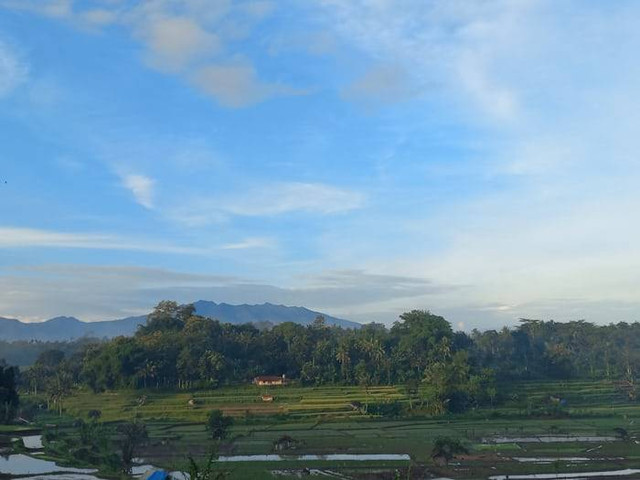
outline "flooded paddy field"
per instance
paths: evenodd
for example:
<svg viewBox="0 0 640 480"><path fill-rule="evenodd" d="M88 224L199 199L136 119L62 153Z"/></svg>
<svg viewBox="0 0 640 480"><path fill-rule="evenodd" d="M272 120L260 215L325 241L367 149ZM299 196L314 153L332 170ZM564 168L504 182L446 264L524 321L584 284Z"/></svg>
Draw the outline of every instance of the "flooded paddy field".
<svg viewBox="0 0 640 480"><path fill-rule="evenodd" d="M640 474L628 473L640 468L640 405L618 400L607 385L595 384L593 398L584 393L589 387L583 382L575 385L556 384L527 386L535 396L563 388L573 400L571 410L558 417L528 414L521 402L506 402L501 408L472 410L464 414L440 416L416 415L404 418L379 418L361 415L335 413L340 403L367 396L356 388L324 388L292 389L282 396L299 406L313 406L304 416L298 411L277 415L239 409L239 405L252 407L249 388L225 388L198 394L204 401L193 408L185 408L181 394L152 392L142 410L149 437L136 454L145 461L135 466L132 475L139 477L158 467L171 471L183 471L189 454L202 463L215 448L201 419L212 406L237 413L228 438L216 446L216 469L227 472L229 480L317 477L360 480L423 479L438 478L471 479L534 478L538 475L565 475L569 478L595 478L601 477L640 478ZM129 392L94 394L83 392L67 399L68 409L63 416L44 414L39 422L58 425L59 431L72 436L78 434L74 423L91 409L105 404L105 425L114 425L131 418L134 400ZM64 480L65 475L80 475L77 479L114 478L76 464L79 471L67 472L62 465L70 464L49 455L35 428L24 430L5 433L5 448L14 449L10 454L26 456L53 463L52 471L39 470L18 474L5 463L1 474ZM468 449L468 453L456 455L447 462L440 462L432 457L434 441L442 436L457 439ZM376 396L402 399L403 391L399 386L376 389ZM331 415L320 412L322 397L330 399ZM280 449L277 443L284 438L290 439L290 445ZM609 392L606 409L601 403L604 392ZM12 465L25 459L14 457Z"/></svg>

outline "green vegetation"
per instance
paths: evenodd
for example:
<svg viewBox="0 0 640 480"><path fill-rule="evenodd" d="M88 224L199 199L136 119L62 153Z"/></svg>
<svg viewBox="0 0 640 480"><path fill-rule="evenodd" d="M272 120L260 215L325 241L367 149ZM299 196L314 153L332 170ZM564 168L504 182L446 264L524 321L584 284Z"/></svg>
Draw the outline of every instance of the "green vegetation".
<svg viewBox="0 0 640 480"><path fill-rule="evenodd" d="M33 393L46 392L48 405L63 410L65 397L82 385L96 392L118 390L173 391L196 392L209 391L224 385L247 384L257 375L283 375L303 386L326 386L363 387L366 394L360 401L365 411L376 403L375 389L401 384L409 395L408 409L440 414L502 404L507 399L496 384L520 380L556 380L601 379L615 381L631 401L637 397L635 379L640 363L640 324L620 324L600 327L584 322L558 323L524 319L518 328L484 332L454 333L445 318L423 311L406 312L390 329L378 324L368 324L357 330L327 327L321 318L308 327L286 322L267 330L259 330L250 325L229 325L195 315L193 306L164 301L160 303L133 338L120 337L108 342L86 344L70 356L59 349L43 351L23 376L24 387ZM547 408L561 414L567 399L557 397L556 404ZM402 414L397 405L381 405L371 408Z"/></svg>
<svg viewBox="0 0 640 480"><path fill-rule="evenodd" d="M469 453L469 450L458 439L447 437L439 437L435 440L431 455L431 456L437 463L446 465L458 454Z"/></svg>
<svg viewBox="0 0 640 480"><path fill-rule="evenodd" d="M142 443L148 439L148 434L146 425L140 422L135 421L133 422L128 422L118 425L117 432L120 437L118 443L121 448L121 456L123 467L125 473L130 473L133 460L136 456Z"/></svg>
<svg viewBox="0 0 640 480"><path fill-rule="evenodd" d="M2 362L0 362L0 422L5 424L13 420L16 414L19 401L17 390L16 378L17 376L17 369L6 365Z"/></svg>
<svg viewBox="0 0 640 480"><path fill-rule="evenodd" d="M45 428L42 437L47 455L61 461L62 463L81 467L99 467L106 475L117 476L123 469L123 464L120 456L115 453L114 436L115 432L107 425L95 423L86 423L81 420L77 420L62 428L54 427Z"/></svg>
<svg viewBox="0 0 640 480"><path fill-rule="evenodd" d="M212 439L217 440L222 440L228 437L229 428L233 423L233 417L225 416L221 410L213 410L209 412L206 427L210 434Z"/></svg>
<svg viewBox="0 0 640 480"><path fill-rule="evenodd" d="M583 322L560 323L523 320L516 329L455 334L446 319L421 310L406 313L389 329L373 323L355 331L326 326L320 317L311 327L284 323L269 330L259 330L250 325L228 325L194 315L192 307L162 301L134 337L87 344L69 356L64 349L45 350L20 377L22 392L21 416L58 427L45 432L46 455L69 464L98 467L103 476L117 477L130 470L134 456L170 469L192 469L196 478L271 478L270 471L278 469L280 478L299 475L304 468L331 469L352 478L363 478L376 468L399 479L431 475L482 479L498 471L506 473L597 470L640 466L639 426L640 406L637 400L636 379L640 361L640 325L619 324L599 327ZM338 454L409 454L412 460L331 460L320 457L302 462L292 456ZM218 462L209 457L214 450L223 455L286 454L283 462ZM251 383L256 375L286 375L287 386L258 386ZM561 439L551 442L527 442L526 436L554 435ZM615 441L591 441L571 436L612 437ZM4 368L8 378L16 379L16 369ZM568 457L587 458L579 463L562 460ZM552 460L536 464L532 456ZM515 457L530 458L522 464Z"/></svg>
<svg viewBox="0 0 640 480"><path fill-rule="evenodd" d="M205 462L200 463L194 459L190 454L188 457L188 465L185 470L188 475L190 480L222 480L227 477L226 472L216 471L215 463L216 457L212 452Z"/></svg>
<svg viewBox="0 0 640 480"><path fill-rule="evenodd" d="M107 438L112 452L122 439L116 428L125 422L144 422L148 437L138 445L136 456L144 457L147 462L170 469L187 469L189 454L204 471L210 452L217 447L219 454L250 455L282 453L287 455L348 453L353 454L410 454L411 461L366 461L360 462L317 460L300 462L292 458L284 462L213 463L209 475L226 473L229 479L271 478L268 472L275 469L297 471L307 468L330 469L355 478L373 470L392 472L398 469L405 474L410 469L418 479L427 469L434 474L451 477L483 478L496 473L491 467L499 468L498 473L519 473L612 469L640 467L640 447L633 442L640 432L640 407L611 381L560 381L548 380L496 384L504 399L499 406L472 409L462 413L431 414L414 402L414 410L408 410L409 398L429 395L407 391L405 385L380 387L346 386L303 387L299 386L273 387L269 390L289 411L265 412L260 396L264 388L252 385L226 387L200 392L159 391L155 389L106 392L76 391L66 398L62 418L56 408L39 414L39 422L58 424L59 446L51 455L76 465L95 465L108 475L116 476L122 464L122 456L109 457L105 449L89 447L97 458L85 457L84 462L75 456L86 438ZM500 444L484 441L501 436L569 435L618 436L621 441L609 442L524 443L516 441ZM438 440L444 436L469 449L470 454L456 453L448 465L438 465L433 456ZM235 418L224 440L214 440L206 425L210 411L221 411ZM595 459L585 464L519 464L510 458L521 457L590 457ZM99 406L102 414L94 423L103 433L86 435L75 418L84 418ZM372 412L372 406L394 401L406 407L402 416L382 416ZM548 411L559 394L568 401L562 414ZM282 438L290 438L295 450L280 450L275 447ZM363 407L356 411L350 405L359 401ZM365 398L369 398L369 411L364 410ZM194 405L188 405L191 398L197 399Z"/></svg>

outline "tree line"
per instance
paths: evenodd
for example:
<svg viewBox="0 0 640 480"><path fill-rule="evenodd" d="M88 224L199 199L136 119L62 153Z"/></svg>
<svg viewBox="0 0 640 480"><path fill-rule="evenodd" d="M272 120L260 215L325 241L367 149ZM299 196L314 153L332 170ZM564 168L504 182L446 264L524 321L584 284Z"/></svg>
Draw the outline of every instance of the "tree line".
<svg viewBox="0 0 640 480"><path fill-rule="evenodd" d="M466 333L453 331L449 321L428 311L416 310L405 313L389 328L375 322L356 329L329 327L320 316L309 326L285 322L268 329L259 329L250 324L232 325L196 315L193 306L164 301L159 303L133 337L119 337L109 341L84 344L69 355L58 349L42 352L33 366L21 374L24 387L34 392L47 390L51 403L59 405L66 393L76 386L84 385L96 391L116 389L194 389L249 382L257 375L283 375L304 385L342 384L363 386L405 384L410 391L428 387L433 412L462 410L469 407L494 403L497 395L496 382L531 379L619 379L632 385L640 364L640 323L599 326L583 321L563 323L523 319L517 327Z"/></svg>

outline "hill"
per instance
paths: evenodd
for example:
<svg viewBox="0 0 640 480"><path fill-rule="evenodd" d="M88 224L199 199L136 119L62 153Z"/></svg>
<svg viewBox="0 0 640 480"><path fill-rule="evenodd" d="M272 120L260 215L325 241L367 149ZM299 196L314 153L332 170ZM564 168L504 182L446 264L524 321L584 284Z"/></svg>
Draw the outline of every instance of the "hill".
<svg viewBox="0 0 640 480"><path fill-rule="evenodd" d="M23 340L56 341L65 341L84 337L103 338L110 338L121 335L130 336L136 331L138 325L146 323L146 316L129 317L124 319L95 322L84 322L74 317L61 316L37 323L24 323L15 319L0 318L0 340L10 341Z"/></svg>
<svg viewBox="0 0 640 480"><path fill-rule="evenodd" d="M292 322L307 325L312 323L317 316L323 316L328 325L340 326L344 328L359 328L362 324L334 317L302 307L279 305L268 303L257 305L232 305L224 303L217 304L213 302L200 300L193 304L196 309L196 313L205 317L218 319L222 322L236 324L250 323L259 324L267 323L276 324L287 322Z"/></svg>
<svg viewBox="0 0 640 480"><path fill-rule="evenodd" d="M39 323L27 323L14 319L0 317L0 340L11 341L21 340L62 341L85 337L104 338L111 338L122 335L127 336L133 335L139 325L146 323L146 315L142 315L115 320L92 322L84 322L74 317L59 316ZM317 316L322 315L328 325L334 325L346 328L360 328L359 323L333 317L302 307L292 307L267 303L260 305L233 305L200 300L194 303L197 314L210 318L217 319L224 323L240 324L251 323L262 326L290 322L306 325L310 324Z"/></svg>

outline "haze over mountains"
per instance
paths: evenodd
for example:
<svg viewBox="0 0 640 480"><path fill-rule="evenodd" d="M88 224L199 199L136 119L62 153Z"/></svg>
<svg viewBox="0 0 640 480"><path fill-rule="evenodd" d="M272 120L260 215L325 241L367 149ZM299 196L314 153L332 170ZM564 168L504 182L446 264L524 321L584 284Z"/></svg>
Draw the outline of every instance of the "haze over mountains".
<svg viewBox="0 0 640 480"><path fill-rule="evenodd" d="M74 317L59 316L40 323L25 323L18 320L0 317L0 340L12 341L21 340L60 341L85 337L104 338L110 338L122 335L127 336L133 335L139 325L146 323L146 315L142 315L115 320L95 322L84 322ZM359 323L334 317L302 307L294 307L267 303L259 305L236 305L200 300L194 303L198 315L219 320L224 323L241 324L248 323L259 324L277 324L285 322L292 322L304 325L312 323L317 316L322 315L328 325L340 326L344 328L360 328Z"/></svg>

